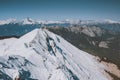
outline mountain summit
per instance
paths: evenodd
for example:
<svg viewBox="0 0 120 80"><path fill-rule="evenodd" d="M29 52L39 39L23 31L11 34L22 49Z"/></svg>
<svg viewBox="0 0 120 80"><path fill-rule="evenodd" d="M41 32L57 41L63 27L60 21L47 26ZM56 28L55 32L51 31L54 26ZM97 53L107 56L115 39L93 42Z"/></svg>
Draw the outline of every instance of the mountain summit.
<svg viewBox="0 0 120 80"><path fill-rule="evenodd" d="M14 80L18 79L23 80L108 80L108 79L105 74L106 74L104 70L105 70L105 66L97 61L97 59L93 56L75 47L71 44L69 43L61 37L45 29L36 29L32 31L18 39L17 39L2 52L3 55L0 56L0 79L3 80Z"/></svg>
<svg viewBox="0 0 120 80"><path fill-rule="evenodd" d="M28 17L29 18L24 19L22 22L22 24L35 24L36 22L36 21Z"/></svg>

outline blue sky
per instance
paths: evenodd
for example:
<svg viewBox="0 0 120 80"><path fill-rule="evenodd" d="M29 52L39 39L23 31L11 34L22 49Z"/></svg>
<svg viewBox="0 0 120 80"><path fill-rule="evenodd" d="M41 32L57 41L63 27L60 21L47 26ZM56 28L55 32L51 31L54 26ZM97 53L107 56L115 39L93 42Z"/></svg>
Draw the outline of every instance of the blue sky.
<svg viewBox="0 0 120 80"><path fill-rule="evenodd" d="M120 20L120 0L0 0L0 20L3 19L14 18L19 19L23 19L27 17L29 17L38 20L56 20L73 19L91 20L112 19L113 20Z"/></svg>

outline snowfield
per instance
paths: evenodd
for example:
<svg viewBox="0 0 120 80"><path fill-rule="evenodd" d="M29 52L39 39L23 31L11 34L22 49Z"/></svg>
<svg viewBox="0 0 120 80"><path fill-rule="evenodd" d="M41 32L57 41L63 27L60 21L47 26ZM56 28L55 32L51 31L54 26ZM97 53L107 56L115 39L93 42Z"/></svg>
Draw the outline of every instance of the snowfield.
<svg viewBox="0 0 120 80"><path fill-rule="evenodd" d="M95 57L81 50L80 50L69 43L61 37L45 29L36 29L30 32L18 39L14 39L14 38L0 41L0 80L15 80L15 78L19 78L22 80L108 80L108 79L105 74L105 70L104 72L105 67L103 64L99 63Z"/></svg>

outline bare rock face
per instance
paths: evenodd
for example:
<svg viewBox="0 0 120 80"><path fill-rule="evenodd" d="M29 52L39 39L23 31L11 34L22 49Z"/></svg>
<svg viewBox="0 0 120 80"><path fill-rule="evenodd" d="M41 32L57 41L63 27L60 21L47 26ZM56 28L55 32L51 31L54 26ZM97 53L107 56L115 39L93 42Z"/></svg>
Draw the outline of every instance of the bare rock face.
<svg viewBox="0 0 120 80"><path fill-rule="evenodd" d="M15 80L22 80L19 78L15 78Z"/></svg>
<svg viewBox="0 0 120 80"><path fill-rule="evenodd" d="M120 70L115 64L106 62L104 61L101 62L106 66L106 72L107 70L110 74L111 73L115 75L120 79Z"/></svg>

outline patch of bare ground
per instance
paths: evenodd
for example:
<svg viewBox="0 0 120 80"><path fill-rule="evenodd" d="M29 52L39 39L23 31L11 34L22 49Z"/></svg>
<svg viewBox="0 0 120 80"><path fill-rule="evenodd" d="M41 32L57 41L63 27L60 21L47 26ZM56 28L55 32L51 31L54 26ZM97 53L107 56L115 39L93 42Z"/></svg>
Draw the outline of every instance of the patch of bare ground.
<svg viewBox="0 0 120 80"><path fill-rule="evenodd" d="M105 66L105 72L102 73L109 79L107 80L120 80L120 70L117 65L108 61L107 60L106 58L102 59L100 59L100 58L96 56L96 59Z"/></svg>

